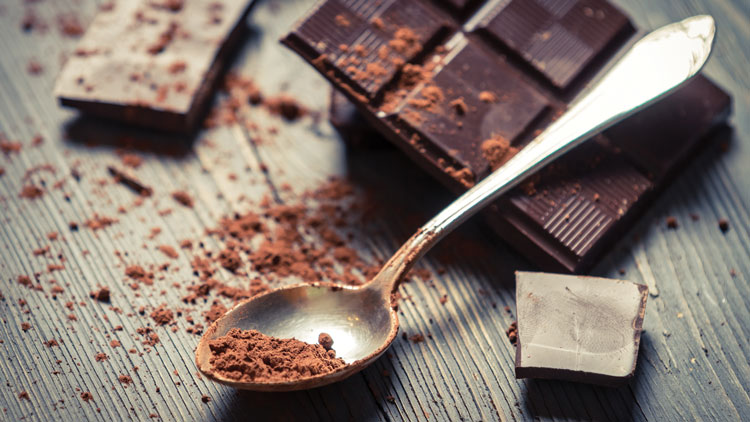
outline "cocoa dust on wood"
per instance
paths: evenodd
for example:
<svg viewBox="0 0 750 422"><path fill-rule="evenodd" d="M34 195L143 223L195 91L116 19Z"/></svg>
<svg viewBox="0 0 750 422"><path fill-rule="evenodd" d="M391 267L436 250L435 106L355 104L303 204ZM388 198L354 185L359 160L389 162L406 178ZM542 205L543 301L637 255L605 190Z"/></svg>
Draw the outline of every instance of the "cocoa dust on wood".
<svg viewBox="0 0 750 422"><path fill-rule="evenodd" d="M336 358L334 350L326 350L321 344L311 344L295 339L281 339L268 336L254 330L241 330L233 327L226 335L208 342L211 353L209 361L215 374L230 379L241 382L277 382L292 381L308 377L330 373L347 365L341 358Z"/></svg>

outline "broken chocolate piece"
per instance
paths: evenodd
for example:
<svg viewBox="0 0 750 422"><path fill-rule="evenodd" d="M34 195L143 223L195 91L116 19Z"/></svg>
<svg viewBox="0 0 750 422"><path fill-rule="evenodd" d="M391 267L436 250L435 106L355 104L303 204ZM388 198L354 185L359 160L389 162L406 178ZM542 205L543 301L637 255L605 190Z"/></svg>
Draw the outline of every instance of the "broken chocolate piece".
<svg viewBox="0 0 750 422"><path fill-rule="evenodd" d="M516 272L517 344L515 368L516 378L546 378L614 386L624 383L633 376L636 365L648 291L646 286L626 281L593 277L524 272Z"/></svg>
<svg viewBox="0 0 750 422"><path fill-rule="evenodd" d="M245 20L254 0L218 2L214 0L199 0L187 2L178 9L168 8L149 0L119 2L99 12L63 69L56 84L55 94L62 105L74 107L86 113L162 130L189 133L195 128L208 104L212 90L230 52L239 41L246 27Z"/></svg>
<svg viewBox="0 0 750 422"><path fill-rule="evenodd" d="M347 15L347 33L367 34L387 28L388 16L350 2L331 0L322 2L281 41L317 67L356 108L363 119L436 178L458 194L464 192L510 158L561 113L584 86L593 82L597 72L635 30L619 11L603 0L529 1L511 0L475 2L476 8L456 2L418 2L418 7L431 10L424 19L457 7L462 13L448 13L448 24L439 18L440 26L418 25L412 28L419 40L429 40L415 56L398 56L396 70L383 75L376 88L368 91L346 77L346 70L319 48L352 44L332 31L317 38L302 28L336 26L336 15ZM701 145L708 141L710 132L727 119L732 106L729 96L701 74L659 102L639 112L563 157L500 199L484 213L491 226L535 264L546 270L581 273L587 271L615 243L655 196ZM358 136L354 129L361 126L356 116L346 123L341 99L334 99L335 123L345 137L373 138L362 131ZM394 58L385 50L383 57L360 56L358 67ZM509 25L525 24L517 33L497 25L502 21ZM335 6L336 14L322 11Z"/></svg>

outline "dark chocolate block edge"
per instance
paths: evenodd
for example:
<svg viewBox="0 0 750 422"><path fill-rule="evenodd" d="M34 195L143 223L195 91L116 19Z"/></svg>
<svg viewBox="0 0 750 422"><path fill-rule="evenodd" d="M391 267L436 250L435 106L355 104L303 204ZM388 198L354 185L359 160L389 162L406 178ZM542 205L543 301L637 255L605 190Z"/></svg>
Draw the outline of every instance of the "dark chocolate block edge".
<svg viewBox="0 0 750 422"><path fill-rule="evenodd" d="M519 0L486 2L475 7L477 12L465 21L449 12L444 3L415 0L406 8L390 0L366 10L346 0L322 1L281 41L311 63L345 95L368 123L454 192L460 193L491 172L495 166L484 152L486 139L497 136L519 149L560 113L634 31L624 15L603 0L570 0L559 4ZM671 96L613 128L560 159L491 206L485 214L489 223L511 244L544 270L581 273L587 271L612 245L714 127L725 120L730 111L730 97L701 75ZM494 24L510 15L527 20L532 30L524 39L551 42L534 47ZM566 54L581 60L565 66L565 58L554 58L548 48L567 44ZM581 29L582 18L597 20L593 28ZM402 48L404 23L409 40L414 42ZM350 136L352 124L343 135Z"/></svg>
<svg viewBox="0 0 750 422"><path fill-rule="evenodd" d="M247 32L247 17L255 4L256 0L249 0L247 5L226 38L217 51L202 83L193 95L189 111L185 114L162 110L153 107L117 104L102 102L97 102L65 97L59 97L59 103L64 106L75 108L86 114L102 118L119 121L161 131L190 134L196 130L209 108L213 92L221 80L221 76L227 65L232 53L239 45L243 37Z"/></svg>

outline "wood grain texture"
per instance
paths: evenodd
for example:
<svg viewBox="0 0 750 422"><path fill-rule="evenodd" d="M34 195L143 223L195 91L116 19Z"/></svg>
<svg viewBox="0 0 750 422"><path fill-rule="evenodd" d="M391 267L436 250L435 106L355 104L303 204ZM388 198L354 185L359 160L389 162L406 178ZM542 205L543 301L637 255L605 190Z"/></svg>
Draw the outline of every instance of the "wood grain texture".
<svg viewBox="0 0 750 422"><path fill-rule="evenodd" d="M653 294L649 298L636 377L625 387L611 389L552 381L514 380L514 349L503 332L514 318L513 271L535 269L475 220L447 238L425 258L423 265L436 274L431 284L415 280L402 286L401 324L403 332L431 334L423 343L398 338L386 355L368 369L344 382L314 390L284 394L241 393L198 378L192 355L198 338L185 333L185 319L178 318L177 332L155 327L162 342L143 355L128 350L145 351L135 330L149 322L136 311L166 303L179 308L184 290L170 288L173 281L193 281L189 254L182 251L165 278L151 289L131 290L124 281L125 264L158 265L166 261L155 244L177 245L184 238L198 238L222 216L235 210L253 208L266 194L288 203L333 175L347 175L359 189L382 203L370 224L353 228L362 256L385 259L423 222L451 200L450 195L393 148L347 149L325 119L329 86L312 68L278 44L278 37L311 6L309 1L261 2L250 16L251 32L233 68L259 82L267 94L288 92L324 117L287 123L259 108L242 108L238 114L259 126L251 131L240 124L203 131L194 140L157 135L106 124L76 120L76 113L59 108L50 94L64 55L73 51L75 40L58 35L56 16L74 12L85 25L95 15L97 4L92 0L45 0L38 6L17 1L0 3L0 133L23 144L22 153L0 157L0 273L0 420L149 420L150 413L162 420L619 420L743 420L750 415L750 82L750 7L744 0L616 1L643 30L699 13L711 13L719 27L716 49L705 72L734 96L733 130L720 135L730 142L728 153L713 147L703 151L593 273L649 284ZM137 207L133 193L118 185L99 185L108 164L117 164L123 133L152 139L153 144L173 144L180 154L166 156L149 149L141 152L146 161L135 173L153 184L155 195ZM31 177L36 184L45 179L47 193L36 201L18 198L26 169L45 163L54 165L56 174L38 172ZM68 224L89 219L95 212L120 219L107 229L70 231ZM50 26L46 33L20 31L19 23L29 7ZM111 306L88 300L88 293L101 284L113 289ZM168 193L180 189L188 190L196 199L194 209L177 206ZM44 292L33 291L16 283L17 275L39 273ZM32 77L25 68L31 58L43 64L44 73ZM47 264L59 263L58 254L65 256L65 269L48 274ZM66 290L55 300L51 298L51 278ZM49 256L30 257L32 249L51 245ZM677 217L679 229L670 231L663 222L668 215ZM134 377L126 389L116 379L122 373ZM728 218L731 230L721 233L717 219ZM147 239L153 226L163 228L155 241ZM90 391L95 399L87 403L79 398L81 391ZM79 183L68 177L74 167L83 175ZM46 140L39 147L30 146L36 133ZM243 282L228 274L220 274L228 284ZM96 352L107 352L109 360L95 362ZM100 146L90 148L85 140L93 135ZM60 347L46 347L43 342L56 338ZM49 232L59 232L60 240L48 241ZM62 189L51 188L61 178L67 179ZM211 238L205 238L207 248L219 247ZM123 346L114 349L108 344L116 338ZM72 311L64 306L69 300L76 303ZM22 323L29 322L32 328L24 333ZM162 217L155 210L173 209ZM17 398L25 389L30 400Z"/></svg>

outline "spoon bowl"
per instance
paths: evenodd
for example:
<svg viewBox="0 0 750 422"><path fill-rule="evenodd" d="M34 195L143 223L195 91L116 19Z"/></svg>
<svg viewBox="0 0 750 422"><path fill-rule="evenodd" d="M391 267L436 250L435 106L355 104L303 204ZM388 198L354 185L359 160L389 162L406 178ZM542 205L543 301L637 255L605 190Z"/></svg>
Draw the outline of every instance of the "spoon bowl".
<svg viewBox="0 0 750 422"><path fill-rule="evenodd" d="M367 366L384 352L396 336L398 329L397 313L390 306L389 299L384 297L378 290L368 287L344 287L328 283L316 283L291 286L275 290L241 302L210 326L200 341L196 354L196 362L201 372L213 380L236 388L260 391L290 391L320 386L343 379ZM318 335L323 332L330 334L334 341L333 347L337 355L348 364L333 372L306 378L301 381L267 382L238 382L214 372L209 361L211 353L209 346L210 341L226 334L232 327L245 330L256 329L267 335L279 338L294 338L313 344L317 343Z"/></svg>
<svg viewBox="0 0 750 422"><path fill-rule="evenodd" d="M344 379L361 370L380 356L392 343L398 331L398 320L392 298L400 283L416 261L443 237L471 216L547 164L592 136L659 99L694 76L702 67L710 54L715 32L714 20L709 16L700 15L666 26L649 34L638 42L594 85L561 116L501 167L474 186L423 226L390 259L373 279L363 286L355 288L322 283L296 286L274 290L241 303L211 325L201 339L196 352L196 361L201 372L213 380L236 388L263 391L290 391L320 386ZM293 338L315 344L319 334L324 331L332 336L336 352L348 365L329 373L290 381L268 382L239 382L224 378L212 370L208 342L227 333L231 328L252 329L276 338Z"/></svg>

